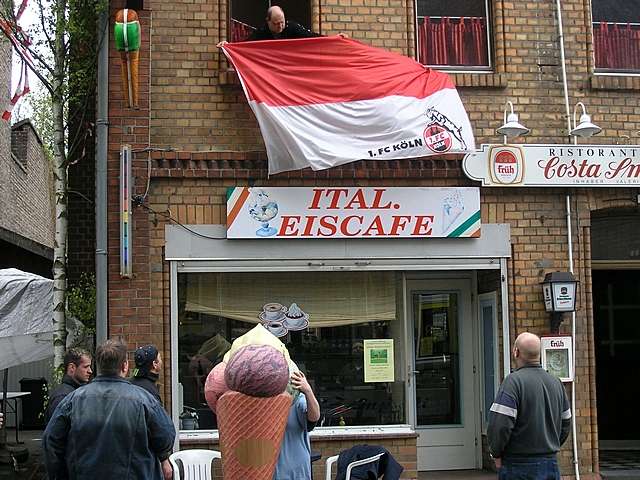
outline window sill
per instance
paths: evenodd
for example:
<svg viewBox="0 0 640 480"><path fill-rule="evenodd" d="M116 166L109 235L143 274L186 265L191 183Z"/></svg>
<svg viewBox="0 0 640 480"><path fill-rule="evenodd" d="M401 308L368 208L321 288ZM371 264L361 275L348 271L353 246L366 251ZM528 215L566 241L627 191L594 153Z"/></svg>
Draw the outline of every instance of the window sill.
<svg viewBox="0 0 640 480"><path fill-rule="evenodd" d="M474 87L497 88L507 88L507 78L506 74L489 72L468 72L464 73L458 72L450 72L442 71L449 75L454 81L457 87ZM218 71L218 81L219 85L231 85L240 86L239 78L235 70L231 69Z"/></svg>
<svg viewBox="0 0 640 480"><path fill-rule="evenodd" d="M319 441L324 440L361 439L390 438L413 438L417 435L414 429L408 425L389 425L387 426L340 427L318 427L310 433L311 440ZM179 440L181 444L209 444L219 442L219 434L217 430L183 431L179 432Z"/></svg>
<svg viewBox="0 0 640 480"><path fill-rule="evenodd" d="M474 87L497 88L503 88L507 87L507 77L505 73L483 72L471 72L467 73L449 73L449 75L454 81L457 87Z"/></svg>
<svg viewBox="0 0 640 480"><path fill-rule="evenodd" d="M640 91L640 76L621 75L592 74L590 78L591 90L627 90Z"/></svg>

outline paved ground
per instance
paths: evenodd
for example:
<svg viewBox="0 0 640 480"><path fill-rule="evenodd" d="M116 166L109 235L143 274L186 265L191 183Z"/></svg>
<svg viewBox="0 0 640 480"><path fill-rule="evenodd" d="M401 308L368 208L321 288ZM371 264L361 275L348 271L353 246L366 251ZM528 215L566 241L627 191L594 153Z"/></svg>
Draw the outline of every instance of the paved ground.
<svg viewBox="0 0 640 480"><path fill-rule="evenodd" d="M600 466L602 478L606 480L640 480L640 449L630 448L626 449L609 449L600 451Z"/></svg>
<svg viewBox="0 0 640 480"><path fill-rule="evenodd" d="M19 441L25 443L15 444L15 429L8 429L7 434L8 448L11 449L17 448L19 450L27 449L29 453L29 457L27 461L18 465L18 471L13 463L0 463L0 480L40 480L45 479L44 469L41 464L41 457L40 440L42 431L20 431ZM0 460L8 460L5 449L0 447Z"/></svg>
<svg viewBox="0 0 640 480"><path fill-rule="evenodd" d="M21 449L26 448L29 452L29 457L26 463L20 464L17 472L13 464L0 463L0 480L42 480L46 479L41 461L42 457L40 445L42 431L21 431L19 439L22 443L16 445ZM628 450L604 450L600 452L602 474L603 480L640 480L640 450L630 449ZM497 476L494 472L475 470L463 470L461 471L443 471L423 472L419 474L418 480L496 480ZM8 429L7 434L10 449L15 447L15 433L14 429ZM0 447L0 460L7 458L6 451Z"/></svg>
<svg viewBox="0 0 640 480"><path fill-rule="evenodd" d="M462 470L458 471L443 471L421 472L419 473L418 480L472 480L496 480L497 476L496 473L478 470Z"/></svg>

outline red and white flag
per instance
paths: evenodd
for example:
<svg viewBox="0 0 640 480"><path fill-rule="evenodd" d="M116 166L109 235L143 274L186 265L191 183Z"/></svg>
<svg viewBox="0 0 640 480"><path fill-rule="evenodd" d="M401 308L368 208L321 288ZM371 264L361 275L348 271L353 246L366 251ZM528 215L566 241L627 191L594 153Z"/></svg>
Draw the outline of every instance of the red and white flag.
<svg viewBox="0 0 640 480"><path fill-rule="evenodd" d="M339 36L302 39L225 43L222 48L236 69L250 105L258 120L266 146L271 174L310 167L317 171L361 159L378 160L400 159L447 153L467 153L475 150L473 133L465 110L453 83L446 74L427 68L410 58Z"/></svg>

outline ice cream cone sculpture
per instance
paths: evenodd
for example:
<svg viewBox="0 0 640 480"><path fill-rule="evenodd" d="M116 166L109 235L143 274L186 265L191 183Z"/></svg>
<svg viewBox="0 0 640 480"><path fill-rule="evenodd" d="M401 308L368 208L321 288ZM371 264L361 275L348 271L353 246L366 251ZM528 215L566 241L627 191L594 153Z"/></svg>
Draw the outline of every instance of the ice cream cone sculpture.
<svg viewBox="0 0 640 480"><path fill-rule="evenodd" d="M120 53L121 57L121 68L122 88L127 104L130 108L138 108L138 69L140 42L141 36L140 25L137 14L134 10L128 9L118 10L115 20L114 33L116 48Z"/></svg>
<svg viewBox="0 0 640 480"><path fill-rule="evenodd" d="M288 351L282 342L259 324L255 328L235 340L224 360L210 372L205 385L205 398L217 417L222 457L223 476L225 480L272 480L274 475L293 397L286 391L290 380Z"/></svg>
<svg viewBox="0 0 640 480"><path fill-rule="evenodd" d="M228 480L272 480L277 462L291 404L291 397L287 392L271 397L255 397L230 390L221 396L217 404L217 417L220 436L220 445L222 456L223 479Z"/></svg>

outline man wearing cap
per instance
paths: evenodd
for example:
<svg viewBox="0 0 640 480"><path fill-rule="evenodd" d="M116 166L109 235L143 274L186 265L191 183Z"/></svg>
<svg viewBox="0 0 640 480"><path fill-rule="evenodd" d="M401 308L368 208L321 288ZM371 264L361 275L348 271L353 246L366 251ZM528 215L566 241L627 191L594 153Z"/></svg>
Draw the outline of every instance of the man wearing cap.
<svg viewBox="0 0 640 480"><path fill-rule="evenodd" d="M136 367L131 383L144 389L154 396L162 404L157 383L162 366L162 361L161 356L157 349L154 345L145 345L137 349L134 356Z"/></svg>
<svg viewBox="0 0 640 480"><path fill-rule="evenodd" d="M45 422L48 422L57 406L67 395L86 383L88 383L93 372L91 367L92 361L91 355L83 349L72 348L67 351L63 360L65 371L61 384L49 395L49 399L45 413Z"/></svg>

